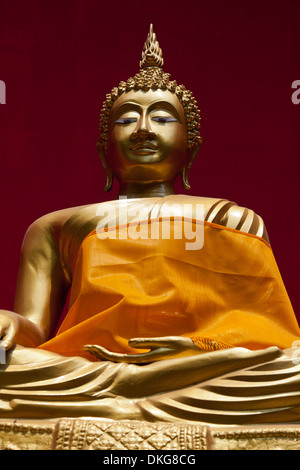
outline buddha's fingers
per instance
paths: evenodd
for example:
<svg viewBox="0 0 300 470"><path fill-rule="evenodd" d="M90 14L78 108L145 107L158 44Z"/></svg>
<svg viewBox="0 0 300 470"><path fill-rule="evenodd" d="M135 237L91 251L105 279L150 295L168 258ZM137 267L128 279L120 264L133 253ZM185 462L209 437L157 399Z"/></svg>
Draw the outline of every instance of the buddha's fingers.
<svg viewBox="0 0 300 470"><path fill-rule="evenodd" d="M158 348L152 351L147 352L138 354L122 354L109 351L101 346L95 345L87 345L83 346L84 350L89 352L99 358L99 359L106 360L113 362L121 362L135 364L146 364L165 357L173 351L169 349L163 348Z"/></svg>
<svg viewBox="0 0 300 470"><path fill-rule="evenodd" d="M84 350L89 352L97 357L101 359L117 362L121 360L123 354L117 353L112 352L98 345L84 345L83 348Z"/></svg>
<svg viewBox="0 0 300 470"><path fill-rule="evenodd" d="M166 348L171 349L175 351L189 349L197 349L191 339L187 337L175 336L167 336L165 337L143 338L133 338L128 341L129 345L137 349L141 348L143 349L148 348L152 349L161 348Z"/></svg>
<svg viewBox="0 0 300 470"><path fill-rule="evenodd" d="M11 326L7 328L0 328L0 338L1 348L8 350L16 343L14 341L16 333L14 328L12 327L14 326Z"/></svg>

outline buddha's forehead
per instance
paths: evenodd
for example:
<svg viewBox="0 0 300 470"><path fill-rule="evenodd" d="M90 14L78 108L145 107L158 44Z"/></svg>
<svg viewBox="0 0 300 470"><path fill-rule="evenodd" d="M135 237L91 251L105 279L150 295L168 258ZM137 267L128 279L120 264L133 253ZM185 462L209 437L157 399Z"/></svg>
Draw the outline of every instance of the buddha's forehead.
<svg viewBox="0 0 300 470"><path fill-rule="evenodd" d="M175 94L167 90L151 90L147 91L139 90L132 90L128 92L123 93L114 103L112 109L112 114L118 109L123 106L127 108L130 107L130 103L136 106L140 106L142 108L147 108L152 106L159 107L160 103L162 108L168 107L168 105L175 108L180 115L184 114L183 108L179 100Z"/></svg>

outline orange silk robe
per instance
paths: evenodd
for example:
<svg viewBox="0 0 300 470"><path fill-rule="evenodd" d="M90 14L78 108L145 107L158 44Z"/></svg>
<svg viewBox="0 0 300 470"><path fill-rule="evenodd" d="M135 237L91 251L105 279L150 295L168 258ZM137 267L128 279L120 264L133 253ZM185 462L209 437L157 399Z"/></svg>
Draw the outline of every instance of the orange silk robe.
<svg viewBox="0 0 300 470"><path fill-rule="evenodd" d="M189 220L190 228L195 231L201 226L204 231L204 243L202 248L197 250L186 250L186 243L192 240L178 239L171 235L170 239L139 238L134 240L126 237L127 225L113 228L105 240L100 239L96 230L85 237L78 251L73 271L69 310L56 335L40 347L66 356L77 355L96 360L81 348L86 344L98 344L112 351L128 353L141 352L128 346L128 339L142 337L185 336L191 338L201 349L210 350L239 346L255 350L275 345L283 349L292 347L292 343L300 337L299 328L270 246L259 237L211 223ZM184 221L173 218L171 224L173 229ZM150 225L148 220L140 223ZM160 225L166 223L160 218Z"/></svg>

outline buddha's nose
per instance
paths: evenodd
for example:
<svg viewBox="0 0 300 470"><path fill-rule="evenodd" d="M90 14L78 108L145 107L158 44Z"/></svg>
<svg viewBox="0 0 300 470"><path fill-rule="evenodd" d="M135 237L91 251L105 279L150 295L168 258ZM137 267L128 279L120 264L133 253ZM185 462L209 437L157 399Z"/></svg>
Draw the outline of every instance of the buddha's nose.
<svg viewBox="0 0 300 470"><path fill-rule="evenodd" d="M141 140L153 140L156 138L156 134L153 132L149 130L145 129L138 129L131 134L131 139L135 141L136 140L140 139Z"/></svg>
<svg viewBox="0 0 300 470"><path fill-rule="evenodd" d="M156 135L153 131L152 133L151 124L147 112L143 112L141 115L136 127L131 136L131 139L134 140L140 139L143 140L151 140L155 139Z"/></svg>

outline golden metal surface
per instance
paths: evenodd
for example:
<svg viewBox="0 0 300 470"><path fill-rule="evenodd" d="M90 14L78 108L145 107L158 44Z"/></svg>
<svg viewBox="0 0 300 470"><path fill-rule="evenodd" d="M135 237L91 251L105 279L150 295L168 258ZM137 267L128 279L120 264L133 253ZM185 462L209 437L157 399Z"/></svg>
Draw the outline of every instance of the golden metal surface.
<svg viewBox="0 0 300 470"><path fill-rule="evenodd" d="M101 221L98 215L98 204L59 211L45 216L33 223L26 233L23 245L14 312L0 310L0 338L7 351L7 361L0 369L0 416L4 418L32 418L100 416L110 419L232 425L255 423L284 422L292 423L300 419L299 365L291 360L291 352L272 348L261 351L250 351L240 348L204 353L188 338L177 337L152 339L149 353L134 356L120 355L101 349L100 344L86 346L104 361L93 363L81 358L68 358L34 348L50 337L63 309L72 280L72 269L75 255L82 241ZM143 208L140 218L145 221L155 206L158 217L163 204L167 202L183 205L187 200L204 205L204 220L262 237L269 241L262 219L253 212L225 199L181 196L174 195L174 183L177 176L181 175L184 187L189 187L188 174L202 141L199 132L200 119L197 104L192 94L162 71L162 54L151 27L143 53L140 72L111 91L104 103L100 120L100 139L97 146L106 174L106 191L111 188L114 176L119 181L120 195L128 198L125 205L136 204ZM170 349L176 357L168 360ZM146 339L140 338L140 346Z"/></svg>
<svg viewBox="0 0 300 470"><path fill-rule="evenodd" d="M145 42L142 54L142 58L140 62L140 68L143 69L149 67L157 67L162 68L164 63L162 55L162 51L157 40L154 32L153 31L153 26L151 23L150 27L150 31L148 34L146 42Z"/></svg>

